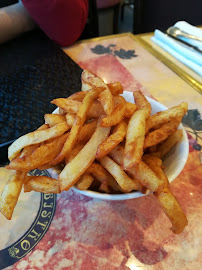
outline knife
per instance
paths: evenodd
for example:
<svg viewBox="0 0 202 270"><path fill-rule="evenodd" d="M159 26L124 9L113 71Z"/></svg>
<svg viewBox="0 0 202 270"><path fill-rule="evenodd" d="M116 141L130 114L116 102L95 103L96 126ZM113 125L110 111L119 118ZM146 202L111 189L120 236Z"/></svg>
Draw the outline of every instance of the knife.
<svg viewBox="0 0 202 270"><path fill-rule="evenodd" d="M165 34L170 37L176 40L192 49L202 54L202 49L198 48L198 47L191 44L179 38L177 38L177 37L170 34L166 31L166 33Z"/></svg>

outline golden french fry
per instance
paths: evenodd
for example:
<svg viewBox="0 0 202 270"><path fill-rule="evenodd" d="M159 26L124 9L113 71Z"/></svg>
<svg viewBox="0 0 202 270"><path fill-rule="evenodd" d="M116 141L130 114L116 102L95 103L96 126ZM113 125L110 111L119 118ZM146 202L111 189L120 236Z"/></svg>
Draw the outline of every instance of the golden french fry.
<svg viewBox="0 0 202 270"><path fill-rule="evenodd" d="M142 93L141 91L135 91L133 94L138 111L139 110L145 110L147 113L147 119L151 114L151 104L150 104Z"/></svg>
<svg viewBox="0 0 202 270"><path fill-rule="evenodd" d="M76 114L68 113L65 115L67 124L71 127L72 127L74 123L76 118Z"/></svg>
<svg viewBox="0 0 202 270"><path fill-rule="evenodd" d="M123 167L124 169L128 169L139 163L143 154L143 149L145 137L145 123L147 115L147 112L144 110L139 110L134 113L130 119L126 135L126 141L124 153L123 163Z"/></svg>
<svg viewBox="0 0 202 270"><path fill-rule="evenodd" d="M123 119L115 128L113 132L103 143L99 145L96 156L98 159L104 156L105 156L116 147L119 143L123 141L125 137L127 129L127 125L125 121Z"/></svg>
<svg viewBox="0 0 202 270"><path fill-rule="evenodd" d="M57 98L59 99L55 99L50 103L52 103L61 108L72 117L70 119L74 118L71 116L77 114L82 103L81 101L74 100L70 98ZM97 118L101 115L105 113L101 104L98 100L94 100L96 101L92 102L87 114L87 117L88 119ZM66 120L68 120L68 116L66 116ZM89 92L88 90L87 94ZM67 122L68 124L68 121Z"/></svg>
<svg viewBox="0 0 202 270"><path fill-rule="evenodd" d="M117 125L123 118L125 113L126 103L125 99L124 98L120 96L118 96L114 97L114 98L116 106L112 114L107 116L103 118L101 122L101 126L105 127L114 126L112 125Z"/></svg>
<svg viewBox="0 0 202 270"><path fill-rule="evenodd" d="M124 147L122 145L118 145L117 147L112 150L109 154L109 155L117 164L122 165L124 153ZM127 171L132 177L133 175L133 180L136 186L136 190L138 190L142 192L143 193L145 193L147 189L137 178L134 177L138 175L137 174L134 170L133 167L132 169L128 169Z"/></svg>
<svg viewBox="0 0 202 270"><path fill-rule="evenodd" d="M45 114L44 117L45 121L49 126L50 127L51 127L57 124L64 122L66 122L66 119L64 115L54 114Z"/></svg>
<svg viewBox="0 0 202 270"><path fill-rule="evenodd" d="M78 189L83 190L87 190L91 185L94 179L91 175L84 173L78 181L77 180L76 186Z"/></svg>
<svg viewBox="0 0 202 270"><path fill-rule="evenodd" d="M26 181L24 184L24 192L28 192L33 191L44 193L53 193L55 194L60 193L59 182L58 180L45 176L27 176Z"/></svg>
<svg viewBox="0 0 202 270"><path fill-rule="evenodd" d="M101 164L97 163L93 162L95 163L92 163L86 171L86 172L90 174L96 179L100 182L102 183L102 182L106 181L108 186L110 186L111 189L115 191L122 191L121 187L118 184L112 175L105 169L103 167Z"/></svg>
<svg viewBox="0 0 202 270"><path fill-rule="evenodd" d="M104 141L107 137L110 131L110 127L104 128L100 126L100 121L99 121L96 129L91 138L87 143L72 161L68 163L62 171L59 176L60 184L61 191L70 189L76 182L79 178L92 163L93 162L95 158L98 145Z"/></svg>
<svg viewBox="0 0 202 270"><path fill-rule="evenodd" d="M59 98L52 100L51 103L56 105L56 106L60 108L66 112L75 114L76 113L78 112L80 105L81 107L81 102L76 100L74 100L70 98Z"/></svg>
<svg viewBox="0 0 202 270"><path fill-rule="evenodd" d="M109 156L112 157L112 158L117 164L122 165L123 161L124 152L124 148L123 145L120 144L116 146L113 150L109 152Z"/></svg>
<svg viewBox="0 0 202 270"><path fill-rule="evenodd" d="M163 180L164 184L165 187L169 187L169 183L168 179L164 173L161 167L162 166L162 162L159 158L152 156L148 155L144 155L143 158L144 163L157 175L159 179Z"/></svg>
<svg viewBox="0 0 202 270"><path fill-rule="evenodd" d="M114 101L113 96L110 91L107 85L105 86L107 86L105 90L101 93L100 92L99 99L99 100L102 105L105 112L108 116L110 116L114 110Z"/></svg>
<svg viewBox="0 0 202 270"><path fill-rule="evenodd" d="M29 145L34 144L40 143L45 141L49 139L57 137L65 133L68 129L69 128L67 124L64 122L65 123L60 123L52 127L45 130L37 130L33 132L27 134L20 137L15 141L14 141L8 149L8 154L9 160L11 160L16 157L21 150L23 148Z"/></svg>
<svg viewBox="0 0 202 270"><path fill-rule="evenodd" d="M124 192L129 192L133 190L136 190L136 185L132 179L123 171L119 165L110 158L107 156L100 158L99 160L102 166L113 176Z"/></svg>
<svg viewBox="0 0 202 270"><path fill-rule="evenodd" d="M87 124L86 124L82 127L81 131L78 137L78 142L86 142L90 139L96 128L97 124L97 120L91 122Z"/></svg>
<svg viewBox="0 0 202 270"><path fill-rule="evenodd" d="M123 93L123 88L120 82L116 82L112 83L108 83L107 85L113 96L115 96ZM84 92L84 93L91 89L95 86L94 85L88 82L88 83L82 79L82 92ZM84 95L86 94L82 94Z"/></svg>
<svg viewBox="0 0 202 270"><path fill-rule="evenodd" d="M151 129L158 125L160 125L175 119L177 118L181 118L180 119L184 116L188 109L188 104L185 102L184 102L179 105L157 113L151 116L147 121L146 129L146 133Z"/></svg>
<svg viewBox="0 0 202 270"><path fill-rule="evenodd" d="M18 198L20 194L25 177L27 173L28 172L24 172L14 171L10 174L10 178L9 178L3 191L0 198L0 211L9 221L12 217L13 212L18 200Z"/></svg>
<svg viewBox="0 0 202 270"><path fill-rule="evenodd" d="M161 168L158 164L157 158L147 155L144 158L145 163L149 166L152 171L164 182L164 188L159 192L154 192L154 194L156 198L160 204L164 212L167 216L171 222L172 226L171 230L175 233L177 234L182 232L187 225L188 223L187 219L179 203L175 197L172 193L169 188L169 182L166 176Z"/></svg>
<svg viewBox="0 0 202 270"><path fill-rule="evenodd" d="M73 94L70 96L68 97L74 100L81 101L83 101L84 98L87 93L87 90L86 92L82 91L78 91L80 92L77 92Z"/></svg>
<svg viewBox="0 0 202 270"><path fill-rule="evenodd" d="M144 142L144 148L147 148L157 144L165 140L168 136L172 134L176 131L179 124L179 121L174 121L176 122L167 122L160 127L159 129L155 130L147 135Z"/></svg>
<svg viewBox="0 0 202 270"><path fill-rule="evenodd" d="M124 118L129 118L133 115L137 108L136 104L130 103L131 102L126 102L126 108Z"/></svg>
<svg viewBox="0 0 202 270"><path fill-rule="evenodd" d="M7 168L22 171L29 171L39 167L48 163L56 157L61 151L64 144L69 134L67 133L61 136L56 138L50 142L42 144L37 148L29 155L27 155L21 158L13 159L7 167Z"/></svg>
<svg viewBox="0 0 202 270"><path fill-rule="evenodd" d="M76 156L81 150L85 145L85 144L84 142L80 142L79 144L78 142L72 150L69 156L65 157L65 162L66 164L75 158Z"/></svg>
<svg viewBox="0 0 202 270"><path fill-rule="evenodd" d="M176 234L177 234L181 233L188 224L188 222L186 216L183 211L179 203L175 197L168 188L166 191L154 194L163 210L169 219L172 225L171 230Z"/></svg>
<svg viewBox="0 0 202 270"><path fill-rule="evenodd" d="M16 156L16 158L18 157L22 158L22 157L30 154L41 144L39 143L37 144L30 145L26 146L18 155L20 156ZM49 128L49 125L47 124L45 124L43 125L36 130L44 130Z"/></svg>
<svg viewBox="0 0 202 270"><path fill-rule="evenodd" d="M69 155L76 142L82 127L86 119L87 113L92 103L104 89L105 88L102 87L98 88L94 88L88 92L84 98L77 114L76 117L75 121L72 127L67 140L65 143L61 152L50 164L53 165L55 165L62 161L63 159Z"/></svg>
<svg viewBox="0 0 202 270"><path fill-rule="evenodd" d="M118 94L123 94L123 87L120 82L115 82L113 83L108 83L107 85L113 96L120 95Z"/></svg>
<svg viewBox="0 0 202 270"><path fill-rule="evenodd" d="M136 168L133 168L129 169L129 171L135 178L139 180L142 185L146 187L153 192L157 191L161 191L164 187L164 183L144 162L141 162L134 167Z"/></svg>
<svg viewBox="0 0 202 270"><path fill-rule="evenodd" d="M102 105L104 110L107 115L111 115L114 109L114 102L113 97L106 83L100 78L94 74L86 70L85 69L82 73L82 77L81 75L82 82L88 83L91 87L104 87L105 89L104 91L99 94L99 98L100 102Z"/></svg>
<svg viewBox="0 0 202 270"><path fill-rule="evenodd" d="M160 157L163 158L170 150L170 149L180 141L183 135L182 132L182 130L176 130L173 134L168 137L164 142L157 147L157 151L155 151L160 153Z"/></svg>
<svg viewBox="0 0 202 270"><path fill-rule="evenodd" d="M107 180L104 180L99 187L99 191L107 193L110 193L110 190L107 183Z"/></svg>

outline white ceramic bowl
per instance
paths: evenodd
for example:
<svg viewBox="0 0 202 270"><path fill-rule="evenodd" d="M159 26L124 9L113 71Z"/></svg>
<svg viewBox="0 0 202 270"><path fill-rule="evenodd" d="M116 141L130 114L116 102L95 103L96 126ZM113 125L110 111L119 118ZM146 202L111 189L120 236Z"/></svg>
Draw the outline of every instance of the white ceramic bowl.
<svg viewBox="0 0 202 270"><path fill-rule="evenodd" d="M178 129L182 129L183 133L183 137L180 143L179 143L174 147L171 150L166 156L165 160L164 158L163 164L165 168L164 172L168 178L169 182L172 182L180 173L183 169L186 163L188 157L189 149L189 144L186 131L185 130L182 125L181 123ZM147 195L136 191L135 192L120 194L108 194L87 190L80 190L75 187L72 187L73 190L87 196L99 199L108 200L124 200L136 198ZM165 106L154 100L150 98L146 98L150 103L152 107L152 114L154 114L160 111L167 109ZM125 99L129 102L134 103L134 100L132 92L128 92L124 91L123 95Z"/></svg>

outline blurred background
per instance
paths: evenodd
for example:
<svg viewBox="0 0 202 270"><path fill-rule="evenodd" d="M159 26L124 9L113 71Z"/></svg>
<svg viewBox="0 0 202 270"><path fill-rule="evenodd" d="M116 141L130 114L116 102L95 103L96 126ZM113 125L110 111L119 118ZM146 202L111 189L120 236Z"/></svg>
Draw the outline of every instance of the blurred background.
<svg viewBox="0 0 202 270"><path fill-rule="evenodd" d="M136 34L152 32L157 29L164 31L178 21L182 20L196 26L202 25L202 0L171 0L167 1L157 0L89 0L89 14L87 23L83 33L80 39L84 39L89 38L114 34L126 32L131 32ZM0 7L6 6L18 2L18 0L0 0Z"/></svg>
<svg viewBox="0 0 202 270"><path fill-rule="evenodd" d="M118 33L129 32L136 34L152 32L157 29L164 31L178 21L182 20L194 25L202 25L202 0L171 0L167 1L157 0L89 0L89 18L84 32L82 38L109 35Z"/></svg>

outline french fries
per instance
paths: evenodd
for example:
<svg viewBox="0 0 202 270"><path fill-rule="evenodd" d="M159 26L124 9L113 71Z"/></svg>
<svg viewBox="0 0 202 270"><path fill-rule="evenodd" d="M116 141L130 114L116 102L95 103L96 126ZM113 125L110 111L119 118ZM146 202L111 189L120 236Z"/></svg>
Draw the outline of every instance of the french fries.
<svg viewBox="0 0 202 270"><path fill-rule="evenodd" d="M124 192L129 192L136 189L136 186L133 180L122 170L120 166L113 161L113 160L106 156L99 159L99 160L102 166L113 176Z"/></svg>
<svg viewBox="0 0 202 270"><path fill-rule="evenodd" d="M37 191L37 192L46 193L53 193L55 194L60 193L59 183L58 180L45 176L27 176L26 179L26 181L24 185L24 192Z"/></svg>
<svg viewBox="0 0 202 270"><path fill-rule="evenodd" d="M10 146L8 150L8 154L9 160L11 160L16 157L19 152L25 147L33 144L37 144L47 140L53 138L57 137L65 133L69 128L65 121L64 123L60 123L52 127L45 130L37 130L33 132L26 134L19 138Z"/></svg>
<svg viewBox="0 0 202 270"><path fill-rule="evenodd" d="M3 192L2 192L0 200L0 212L9 220L11 219L14 209L16 205L26 176L27 172L15 171L12 172L14 173L11 173L10 177L7 182Z"/></svg>
<svg viewBox="0 0 202 270"><path fill-rule="evenodd" d="M123 141L125 137L127 129L127 124L125 120L122 120L115 128L113 132L103 143L98 146L96 157L99 158L105 156L116 147L119 143Z"/></svg>
<svg viewBox="0 0 202 270"><path fill-rule="evenodd" d="M44 118L46 123L50 126L48 127L52 127L57 124L61 123L66 122L66 120L65 116L57 114L45 114Z"/></svg>
<svg viewBox="0 0 202 270"><path fill-rule="evenodd" d="M97 149L100 143L102 143L107 137L110 131L110 127L103 128L100 125L101 118L98 122L98 123L97 127L91 138L87 143L77 155L75 158L68 163L60 174L59 176L60 184L61 191L66 190L67 190L74 185L79 178L85 171L93 162L96 156Z"/></svg>
<svg viewBox="0 0 202 270"><path fill-rule="evenodd" d="M126 107L126 102L124 98L120 96L116 96L118 97L114 97L115 104L116 106L113 112L109 115L103 118L100 124L100 125L104 127L108 127L113 126L119 123L123 118L125 113Z"/></svg>
<svg viewBox="0 0 202 270"><path fill-rule="evenodd" d="M123 165L124 169L127 169L133 167L134 165L139 163L143 154L143 150L145 137L145 123L147 115L147 112L144 110L139 110L134 113L130 119L126 135L126 141L124 155L123 161Z"/></svg>
<svg viewBox="0 0 202 270"><path fill-rule="evenodd" d="M92 175L84 173L81 177L77 182L76 185L78 189L83 190L87 190L91 185L94 179L93 179Z"/></svg>
<svg viewBox="0 0 202 270"><path fill-rule="evenodd" d="M179 203L171 191L168 180L163 171L164 167L162 161L164 157L182 138L182 131L177 129L180 122L187 109L187 102L151 116L151 106L144 95L139 91L133 93L135 104L126 101L121 95L123 91L122 85L118 82L107 84L94 74L85 70L82 74L82 91L76 93L67 98L56 98L51 103L59 107L59 114L44 114L45 124L37 130L21 137L14 142L9 148L8 155L11 163L6 168L13 170L0 199L0 211L10 220L23 185L25 192L33 191L47 193L58 193L69 190L73 185L82 190L92 189L93 191L109 193L126 193L139 191L143 193L149 192L153 194L172 224L171 230L175 233L181 233L187 224L187 219ZM27 176L28 170L50 168L58 164L61 169L58 180L43 176Z"/></svg>

